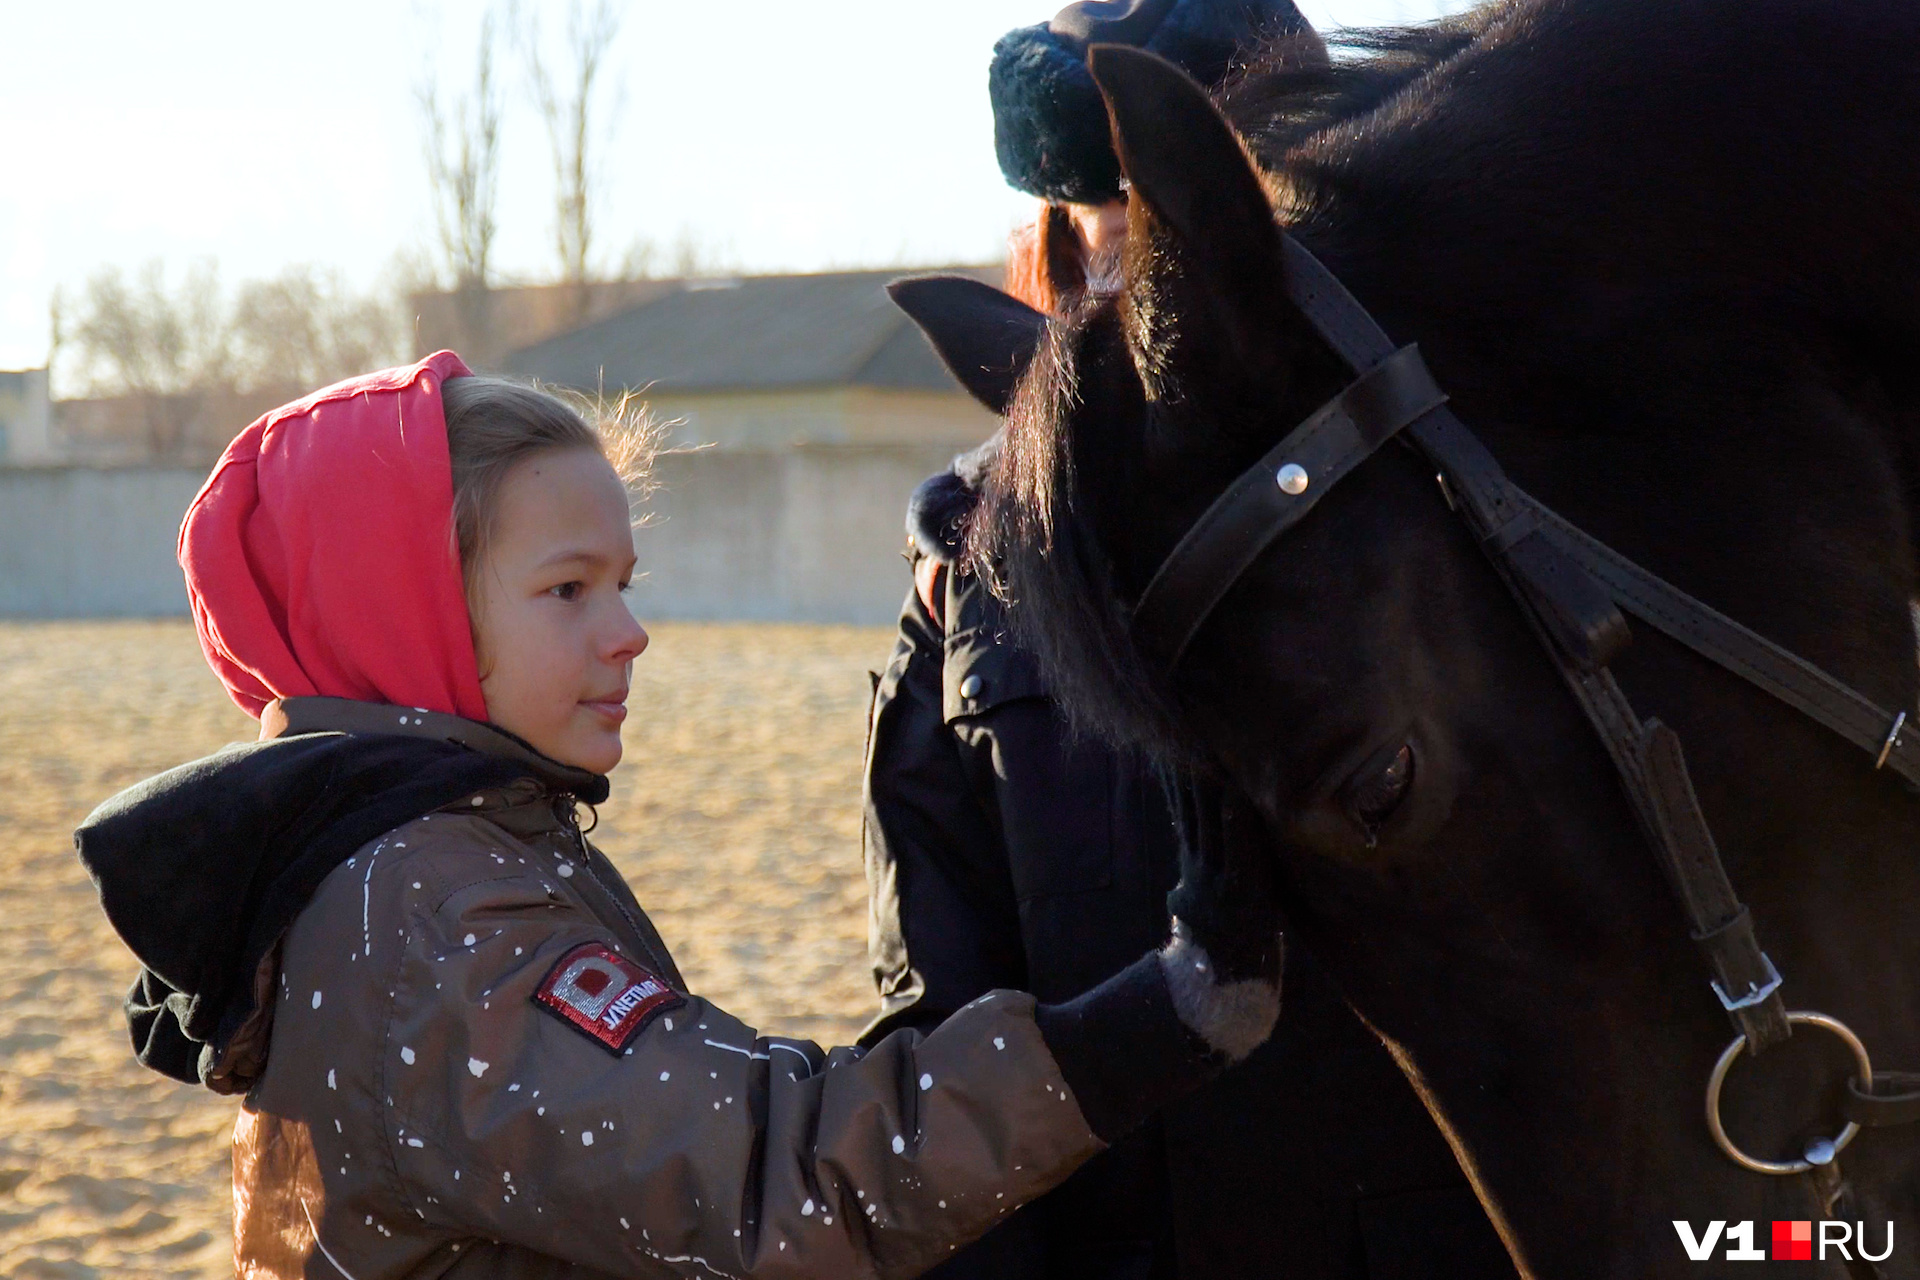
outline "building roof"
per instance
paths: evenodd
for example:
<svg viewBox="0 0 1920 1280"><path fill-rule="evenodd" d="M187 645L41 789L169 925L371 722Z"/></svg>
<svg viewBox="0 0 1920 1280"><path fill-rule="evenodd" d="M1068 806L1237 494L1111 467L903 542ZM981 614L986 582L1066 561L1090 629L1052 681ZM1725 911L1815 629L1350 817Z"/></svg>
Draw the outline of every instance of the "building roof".
<svg viewBox="0 0 1920 1280"><path fill-rule="evenodd" d="M501 363L506 372L587 391L712 392L854 385L957 392L956 385L912 322L889 301L884 284L912 272L890 270L685 281L665 295L507 355ZM999 268L965 267L948 269L999 284Z"/></svg>
<svg viewBox="0 0 1920 1280"><path fill-rule="evenodd" d="M42 369L27 369L25 370L0 370L0 393L26 398L37 389L44 388L46 371Z"/></svg>

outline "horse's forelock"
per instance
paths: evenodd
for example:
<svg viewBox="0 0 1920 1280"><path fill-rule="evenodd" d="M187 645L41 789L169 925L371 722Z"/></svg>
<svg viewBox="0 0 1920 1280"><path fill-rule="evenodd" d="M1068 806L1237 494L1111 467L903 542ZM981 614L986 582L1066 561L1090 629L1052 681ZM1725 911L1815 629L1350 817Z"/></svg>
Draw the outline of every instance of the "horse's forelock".
<svg viewBox="0 0 1920 1280"><path fill-rule="evenodd" d="M1076 427L1114 431L1124 424L1094 420L1115 410L1082 379L1084 347L1092 340L1120 341L1108 307L1093 306L1049 326L1047 340L1028 370L1009 409L1007 442L992 473L970 531L970 558L1005 600L1016 638L1039 659L1053 694L1075 731L1166 759L1179 759L1190 753L1171 710L1131 642L1129 614L1116 597L1111 563L1093 527L1092 512L1102 480L1101 462L1080 447Z"/></svg>

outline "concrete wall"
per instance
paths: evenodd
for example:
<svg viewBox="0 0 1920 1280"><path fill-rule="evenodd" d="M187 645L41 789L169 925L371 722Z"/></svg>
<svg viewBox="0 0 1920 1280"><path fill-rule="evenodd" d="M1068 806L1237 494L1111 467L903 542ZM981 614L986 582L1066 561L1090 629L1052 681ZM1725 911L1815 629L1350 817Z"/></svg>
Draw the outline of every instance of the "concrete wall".
<svg viewBox="0 0 1920 1280"><path fill-rule="evenodd" d="M642 619L758 619L887 624L893 621L910 582L901 555L905 501L918 481L947 462L962 443L808 448L755 452L711 450L666 456L657 470L662 485L647 505L651 520L635 534L642 574L631 603ZM173 547L182 515L205 477L199 470L0 469L0 617L33 618L185 615L188 606Z"/></svg>
<svg viewBox="0 0 1920 1280"><path fill-rule="evenodd" d="M663 486L648 502L650 521L635 534L641 580L630 598L636 613L645 618L757 619L889 624L896 618L910 580L901 553L905 544L903 519L907 497L920 480L949 461L958 446L892 445L848 448L803 448L779 452L709 451L664 457L658 471Z"/></svg>
<svg viewBox="0 0 1920 1280"><path fill-rule="evenodd" d="M0 470L0 617L48 618L183 615L189 611L182 577L173 554L180 520L205 477L201 470L38 468Z"/></svg>
<svg viewBox="0 0 1920 1280"><path fill-rule="evenodd" d="M668 438L674 444L712 445L722 450L783 450L797 447L937 444L951 452L987 438L1000 426L996 417L971 399L955 392L841 386L754 392L710 393L654 392L643 398L654 419L669 425Z"/></svg>
<svg viewBox="0 0 1920 1280"><path fill-rule="evenodd" d="M0 465L41 465L53 461L56 455L51 433L51 412L48 369L0 371Z"/></svg>

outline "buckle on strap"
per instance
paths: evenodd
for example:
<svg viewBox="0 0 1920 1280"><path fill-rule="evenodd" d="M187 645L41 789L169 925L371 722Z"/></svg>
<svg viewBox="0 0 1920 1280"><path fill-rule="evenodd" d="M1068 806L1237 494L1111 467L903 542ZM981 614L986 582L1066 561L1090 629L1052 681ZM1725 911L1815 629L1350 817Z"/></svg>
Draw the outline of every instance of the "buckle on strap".
<svg viewBox="0 0 1920 1280"><path fill-rule="evenodd" d="M1893 751L1899 744L1899 737L1908 714L1903 710L1897 714L1875 762L1874 769L1879 770L1885 766Z"/></svg>
<svg viewBox="0 0 1920 1280"><path fill-rule="evenodd" d="M1766 971L1767 979L1763 984L1757 985L1749 981L1747 992L1737 998L1730 996L1717 979L1710 979L1710 985L1725 1010L1730 1013L1760 1005L1773 996L1782 985L1783 979L1767 954L1762 950L1760 959Z"/></svg>

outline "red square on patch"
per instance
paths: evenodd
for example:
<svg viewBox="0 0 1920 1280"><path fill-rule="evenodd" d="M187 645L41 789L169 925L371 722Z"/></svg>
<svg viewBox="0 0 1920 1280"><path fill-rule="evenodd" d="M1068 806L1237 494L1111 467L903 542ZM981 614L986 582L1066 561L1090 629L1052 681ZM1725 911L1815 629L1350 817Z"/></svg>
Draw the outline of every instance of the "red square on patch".
<svg viewBox="0 0 1920 1280"><path fill-rule="evenodd" d="M612 1053L621 1054L654 1014L684 1004L684 998L639 965L601 943L591 942L572 947L550 970L532 997L535 1004L599 1042Z"/></svg>
<svg viewBox="0 0 1920 1280"><path fill-rule="evenodd" d="M1812 1221L1773 1221L1772 1226L1772 1260L1812 1260Z"/></svg>

